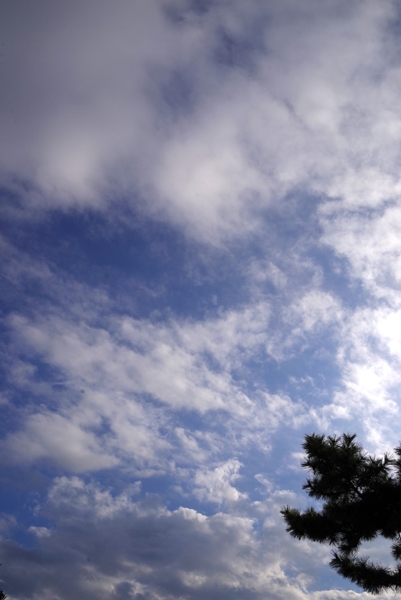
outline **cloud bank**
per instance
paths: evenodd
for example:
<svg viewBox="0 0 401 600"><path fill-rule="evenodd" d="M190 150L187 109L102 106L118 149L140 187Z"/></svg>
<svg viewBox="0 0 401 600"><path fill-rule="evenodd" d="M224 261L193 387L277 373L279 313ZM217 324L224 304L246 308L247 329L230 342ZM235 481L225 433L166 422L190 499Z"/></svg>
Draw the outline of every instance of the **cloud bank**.
<svg viewBox="0 0 401 600"><path fill-rule="evenodd" d="M1 8L0 114L1 248L2 465L0 475L4 493L0 529L3 588L11 600L111 599L116 600L229 599L364 600L369 596L329 571L330 549L292 540L285 531L279 512L281 505L307 506L302 492L301 445L305 433L356 433L369 452L383 453L399 442L400 341L400 189L399 166L401 142L399 8L393 1L293 1L157 0L17 3L5 0ZM388 551L379 544L371 549L379 561Z"/></svg>

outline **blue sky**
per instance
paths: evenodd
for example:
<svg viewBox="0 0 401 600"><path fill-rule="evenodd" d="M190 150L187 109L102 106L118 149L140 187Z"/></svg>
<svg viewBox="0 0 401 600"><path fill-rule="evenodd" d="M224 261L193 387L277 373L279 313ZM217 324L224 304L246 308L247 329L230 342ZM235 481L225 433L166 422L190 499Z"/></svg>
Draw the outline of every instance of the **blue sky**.
<svg viewBox="0 0 401 600"><path fill-rule="evenodd" d="M2 587L11 600L225 600L365 600L370 596L329 570L330 548L290 538L279 513L284 504L305 508L309 502L303 491L302 442L306 433L354 433L370 453L390 451L400 440L401 219L399 166L401 155L399 4L391 1L291 0L165 0L4 1L1 6L0 118L1 260L1 381L2 439L0 539ZM388 548L380 542L365 548L377 560L388 560Z"/></svg>

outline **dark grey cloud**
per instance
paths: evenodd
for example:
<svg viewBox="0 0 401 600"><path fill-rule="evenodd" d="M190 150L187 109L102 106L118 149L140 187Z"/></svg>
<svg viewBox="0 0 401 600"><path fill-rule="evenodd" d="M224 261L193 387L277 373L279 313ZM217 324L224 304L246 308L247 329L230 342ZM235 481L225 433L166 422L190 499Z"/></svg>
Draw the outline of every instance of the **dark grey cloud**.
<svg viewBox="0 0 401 600"><path fill-rule="evenodd" d="M284 496L273 499L273 504L258 507L254 516L219 513L208 517L188 508L169 511L155 499L135 503L128 494L115 497L95 484L85 484L77 478L59 478L53 486L42 512L55 523L52 529L30 528L39 541L39 547L28 549L6 539L1 545L5 569L3 574L9 595L20 600L72 596L81 600L136 598L169 599L181 597L195 600L207 598L231 598L259 600L263 598L274 600L288 597L301 600L305 597L295 579L292 585L287 582L282 567L289 559L284 557L284 549L288 549L287 539L282 541L283 525L277 520L279 505ZM257 521L269 516L270 522L262 536L254 527ZM319 562L312 559L309 549L305 546L313 572Z"/></svg>

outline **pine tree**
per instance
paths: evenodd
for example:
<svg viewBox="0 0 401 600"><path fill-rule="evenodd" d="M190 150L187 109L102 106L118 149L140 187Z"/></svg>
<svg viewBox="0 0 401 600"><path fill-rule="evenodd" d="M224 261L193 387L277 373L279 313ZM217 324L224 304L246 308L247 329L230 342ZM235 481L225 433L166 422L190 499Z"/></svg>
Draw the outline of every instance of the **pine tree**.
<svg viewBox="0 0 401 600"><path fill-rule="evenodd" d="M323 543L328 543L334 547L333 558L330 564L337 572L371 593L379 593L385 590L401 590L401 563L391 569L371 562L368 557L358 557L357 552L362 541L370 541L380 535L393 541L391 548L395 561L401 561L401 445L395 448L396 459L386 455L382 459L370 456L354 441L357 435L328 436L313 434L305 436L303 445L307 458L302 464L312 475L303 487L311 497L324 502L320 512L311 507L302 513L297 509L283 507L281 511L286 522L288 532L297 539L307 539Z"/></svg>

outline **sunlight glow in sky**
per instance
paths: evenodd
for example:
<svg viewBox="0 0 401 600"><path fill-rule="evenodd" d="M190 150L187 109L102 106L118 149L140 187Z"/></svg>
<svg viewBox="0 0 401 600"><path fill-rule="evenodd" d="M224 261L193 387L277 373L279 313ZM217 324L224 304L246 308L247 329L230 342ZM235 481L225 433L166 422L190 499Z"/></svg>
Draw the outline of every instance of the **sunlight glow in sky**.
<svg viewBox="0 0 401 600"><path fill-rule="evenodd" d="M330 570L330 548L290 538L279 512L283 504L306 508L301 444L306 433L355 433L368 452L380 454L399 444L401 427L401 5L395 0L3 0L0 6L1 370L2 457L0 473L0 586L11 600L342 600L366 600L371 597ZM386 559L389 549L378 543L372 551L376 560Z"/></svg>

